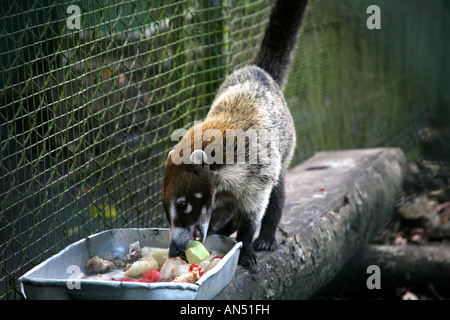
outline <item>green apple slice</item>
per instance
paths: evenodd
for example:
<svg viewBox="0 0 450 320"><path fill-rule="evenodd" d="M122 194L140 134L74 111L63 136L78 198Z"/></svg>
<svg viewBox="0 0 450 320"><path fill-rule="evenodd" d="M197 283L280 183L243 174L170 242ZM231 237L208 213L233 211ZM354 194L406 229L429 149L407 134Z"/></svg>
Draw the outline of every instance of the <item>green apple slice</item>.
<svg viewBox="0 0 450 320"><path fill-rule="evenodd" d="M201 262L210 256L210 254L203 244L200 242L195 240L191 240L188 244L185 251L186 258L189 264L195 263L199 263Z"/></svg>

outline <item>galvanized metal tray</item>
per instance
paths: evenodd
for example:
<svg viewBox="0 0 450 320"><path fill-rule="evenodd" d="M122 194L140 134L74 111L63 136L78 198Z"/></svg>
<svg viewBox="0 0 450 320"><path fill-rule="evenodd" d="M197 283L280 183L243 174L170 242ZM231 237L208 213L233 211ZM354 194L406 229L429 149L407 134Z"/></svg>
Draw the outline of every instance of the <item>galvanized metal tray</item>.
<svg viewBox="0 0 450 320"><path fill-rule="evenodd" d="M115 271L110 274L104 274L100 277L92 277L86 276L84 268L87 261L95 255L102 257L109 255L113 257L123 257L129 250L129 245L137 241L143 246L169 248L169 229L146 229L130 228L128 229L113 229L95 234L70 245L58 253L37 266L19 278L19 282L22 294L26 299L118 299L175 300L212 299L231 281L235 273L242 243L227 237L218 235L212 235L207 238L204 243L207 249L220 251L227 253L217 265L206 273L195 284L187 283L161 282L153 283L123 282L108 280Z"/></svg>

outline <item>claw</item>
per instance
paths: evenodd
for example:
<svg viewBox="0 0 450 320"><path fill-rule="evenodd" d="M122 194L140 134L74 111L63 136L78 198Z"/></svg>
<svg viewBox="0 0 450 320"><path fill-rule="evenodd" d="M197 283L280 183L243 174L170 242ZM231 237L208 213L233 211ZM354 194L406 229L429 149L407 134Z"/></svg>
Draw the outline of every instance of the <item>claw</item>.
<svg viewBox="0 0 450 320"><path fill-rule="evenodd" d="M257 264L257 259L255 255L251 255L253 256L240 256L239 260L239 264L246 268L250 268Z"/></svg>
<svg viewBox="0 0 450 320"><path fill-rule="evenodd" d="M249 268L257 264L257 260L256 256L253 251L251 245L247 247L247 250L241 250L238 263L244 267Z"/></svg>
<svg viewBox="0 0 450 320"><path fill-rule="evenodd" d="M253 247L255 251L274 251L276 247L276 241L273 241L261 239L256 239L253 244Z"/></svg>

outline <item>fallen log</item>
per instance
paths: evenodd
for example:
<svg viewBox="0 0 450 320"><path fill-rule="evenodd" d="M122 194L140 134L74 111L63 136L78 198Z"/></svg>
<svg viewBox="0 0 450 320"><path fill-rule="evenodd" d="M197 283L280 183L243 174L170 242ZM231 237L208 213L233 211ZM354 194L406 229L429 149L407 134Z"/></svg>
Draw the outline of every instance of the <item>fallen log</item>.
<svg viewBox="0 0 450 320"><path fill-rule="evenodd" d="M412 289L434 299L441 299L448 298L450 294L450 246L438 244L432 245L383 245L369 244L351 259L339 274L325 287L317 294L317 298L344 298L348 299L361 298L400 298L399 291ZM367 272L368 266L377 266L379 271L380 285L376 290L368 288L366 283L371 274Z"/></svg>
<svg viewBox="0 0 450 320"><path fill-rule="evenodd" d="M405 286L415 286L420 285L425 286L430 283L437 287L446 287L448 292L450 285L450 246L440 245L402 245L398 246L384 245L372 245L367 247L357 258L358 264L354 266L362 269L369 264L380 266L381 283L382 287L397 285L401 284Z"/></svg>
<svg viewBox="0 0 450 320"><path fill-rule="evenodd" d="M404 155L400 149L382 148L375 149L323 152L318 153L310 159L289 171L286 181L287 196L284 213L277 232L278 247L272 252L257 252L258 263L252 271L239 266L232 281L215 299L307 299L334 277L351 257L371 238L389 216L400 193L405 164Z"/></svg>

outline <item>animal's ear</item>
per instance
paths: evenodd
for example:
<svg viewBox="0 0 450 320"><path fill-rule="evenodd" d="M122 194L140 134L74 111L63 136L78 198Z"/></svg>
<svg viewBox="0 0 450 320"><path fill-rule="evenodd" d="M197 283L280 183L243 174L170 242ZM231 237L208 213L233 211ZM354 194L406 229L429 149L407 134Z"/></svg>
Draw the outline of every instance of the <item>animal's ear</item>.
<svg viewBox="0 0 450 320"><path fill-rule="evenodd" d="M168 159L172 156L171 155L174 151L175 150L171 150L168 154L167 160L170 160Z"/></svg>
<svg viewBox="0 0 450 320"><path fill-rule="evenodd" d="M193 164L208 165L208 158L206 154L203 150L194 150L191 155L190 158L190 163Z"/></svg>

